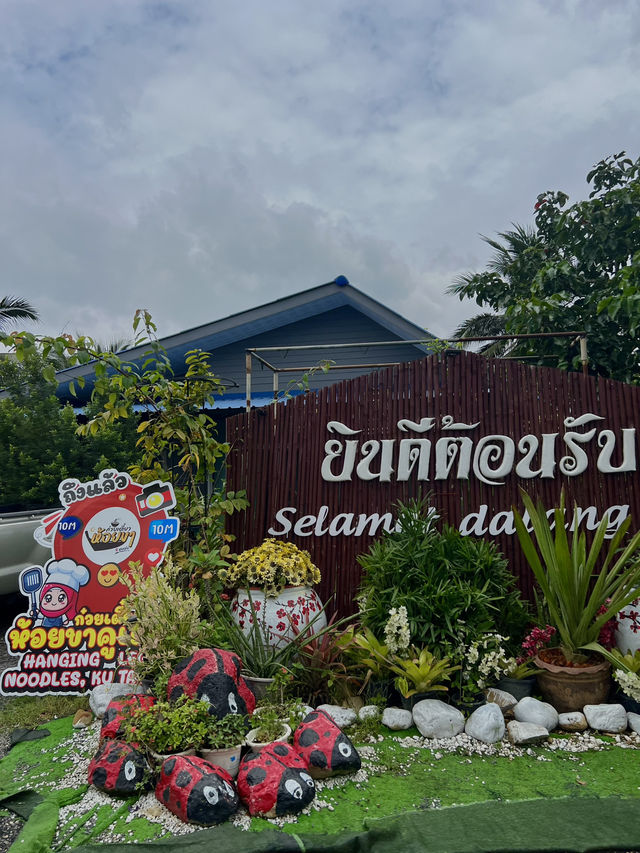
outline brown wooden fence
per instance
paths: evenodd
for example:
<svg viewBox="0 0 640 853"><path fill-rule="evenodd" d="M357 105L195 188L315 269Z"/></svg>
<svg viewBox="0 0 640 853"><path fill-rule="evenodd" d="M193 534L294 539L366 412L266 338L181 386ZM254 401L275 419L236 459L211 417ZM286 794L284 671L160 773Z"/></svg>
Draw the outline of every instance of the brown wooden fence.
<svg viewBox="0 0 640 853"><path fill-rule="evenodd" d="M520 487L550 507L556 506L564 486L569 507L575 502L583 511L583 527L593 526L608 508L628 505L630 514L640 523L640 493L637 466L637 422L640 418L640 387L463 352L440 354L343 382L280 404L232 417L226 423L231 448L228 488L246 488L252 506L245 512L230 518L229 530L237 536L237 551L257 544L273 529L282 532L291 525L286 537L309 551L323 573L321 593L326 600L333 595L340 612L350 612L359 581L357 555L369 550L371 525L358 535L344 535L364 517L389 512L395 502L432 493L431 502L443 519L471 533L482 531L507 557L525 595L531 593L532 581L507 515L513 504L521 508ZM351 479L327 480L320 472L338 477L345 464L347 442L356 447ZM376 448L366 441L378 442L378 453L370 463L363 459ZM620 520L626 510L614 509L610 518ZM332 520L335 536L327 532ZM406 480L398 479L404 466ZM347 435L340 425L355 431Z"/></svg>

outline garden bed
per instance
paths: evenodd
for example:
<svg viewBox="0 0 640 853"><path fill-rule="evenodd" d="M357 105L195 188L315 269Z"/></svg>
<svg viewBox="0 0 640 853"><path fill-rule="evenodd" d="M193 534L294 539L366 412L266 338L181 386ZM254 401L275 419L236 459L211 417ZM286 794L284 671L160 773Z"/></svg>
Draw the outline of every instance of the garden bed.
<svg viewBox="0 0 640 853"><path fill-rule="evenodd" d="M434 837L426 849L467 850L587 850L640 848L640 775L638 771L639 735L606 737L589 734L552 736L546 746L517 748L505 742L490 746L463 736L439 741L425 741L415 729L395 734L382 727L372 742L357 745L363 766L356 775L319 781L316 799L301 815L269 820L240 814L230 823L204 831L180 822L150 795L118 801L86 785L87 762L98 744L98 724L74 732L70 717L46 724L51 734L44 739L17 744L0 764L0 793L3 798L31 789L43 799L32 812L36 798L24 798L12 807L31 815L15 848L25 851L102 850L106 842L121 845L165 840L158 849L182 849L188 840L190 850L219 838L225 850L332 849L353 850L399 850L388 845L401 832L408 833L402 848L412 850L412 834ZM443 834L450 834L449 846L437 847ZM520 827L520 843L513 838L514 827ZM468 848L460 828L467 826ZM558 811L548 810L557 801ZM175 834L186 837L170 841ZM401 828L393 821L400 816Z"/></svg>

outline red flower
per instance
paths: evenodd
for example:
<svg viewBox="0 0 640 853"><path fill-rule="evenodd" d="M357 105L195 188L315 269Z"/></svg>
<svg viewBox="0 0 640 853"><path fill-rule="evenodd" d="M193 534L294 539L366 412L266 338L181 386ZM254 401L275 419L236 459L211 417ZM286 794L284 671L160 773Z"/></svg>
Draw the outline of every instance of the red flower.
<svg viewBox="0 0 640 853"><path fill-rule="evenodd" d="M525 654L525 658L532 658L543 648L548 644L556 633L555 627L548 625L543 629L536 627L530 633L523 641L521 645L522 649Z"/></svg>
<svg viewBox="0 0 640 853"><path fill-rule="evenodd" d="M615 617L606 622L601 629L598 640L607 649L612 649L615 645L615 634L617 627L617 621ZM606 612L606 606L602 605L598 611L598 615Z"/></svg>

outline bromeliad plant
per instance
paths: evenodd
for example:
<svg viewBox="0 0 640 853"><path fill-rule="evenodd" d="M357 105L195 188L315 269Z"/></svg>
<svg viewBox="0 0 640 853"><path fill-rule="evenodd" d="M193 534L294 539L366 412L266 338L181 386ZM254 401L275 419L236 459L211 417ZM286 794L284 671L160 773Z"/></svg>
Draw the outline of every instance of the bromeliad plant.
<svg viewBox="0 0 640 853"><path fill-rule="evenodd" d="M361 673L361 686L358 692L361 694L374 683L377 689L387 690L387 681L390 685L391 668L389 658L391 653L387 644L379 641L371 630L366 627L359 631L350 628L346 633L342 643L345 653L352 662L354 671Z"/></svg>
<svg viewBox="0 0 640 853"><path fill-rule="evenodd" d="M626 518L609 542L608 548L603 549L609 518L603 518L595 532L591 546L587 547L585 533L577 531L577 519L569 535L565 527L565 506L564 491L561 496L560 506L553 511L554 530L541 503L535 504L526 492L521 493L533 530L532 538L519 512L514 509L514 522L521 547L544 597L551 620L558 633L561 651L568 663L585 661L585 651L602 653L603 647L597 642L602 628L615 614L637 597L637 590L640 585L640 530L624 545L622 544L632 519Z"/></svg>
<svg viewBox="0 0 640 853"><path fill-rule="evenodd" d="M417 649L413 646L411 656L404 658L394 655L390 662L390 670L398 675L394 682L397 689L403 697L408 698L415 694L434 691L446 692L452 674L460 669L460 665L451 665L449 657L439 659L426 648Z"/></svg>

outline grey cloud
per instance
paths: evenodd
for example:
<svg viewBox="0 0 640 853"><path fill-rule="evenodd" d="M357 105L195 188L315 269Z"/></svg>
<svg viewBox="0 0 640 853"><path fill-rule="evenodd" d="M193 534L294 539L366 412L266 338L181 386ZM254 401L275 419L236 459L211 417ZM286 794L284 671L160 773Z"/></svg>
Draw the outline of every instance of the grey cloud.
<svg viewBox="0 0 640 853"><path fill-rule="evenodd" d="M482 265L488 254L479 237L529 220L537 192L558 186L577 198L586 194L584 176L595 160L623 148L638 156L638 19L635 2L448 2L333 0L314 5L285 0L228 4L128 1L88 4L82 0L9 0L0 10L0 43L6 56L0 156L2 229L0 236L8 292L19 292L39 307L46 328L123 334L136 307L150 306L164 333L193 325L317 284L341 272L366 292L444 336L473 308L443 293L458 273Z"/></svg>

